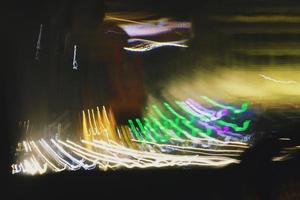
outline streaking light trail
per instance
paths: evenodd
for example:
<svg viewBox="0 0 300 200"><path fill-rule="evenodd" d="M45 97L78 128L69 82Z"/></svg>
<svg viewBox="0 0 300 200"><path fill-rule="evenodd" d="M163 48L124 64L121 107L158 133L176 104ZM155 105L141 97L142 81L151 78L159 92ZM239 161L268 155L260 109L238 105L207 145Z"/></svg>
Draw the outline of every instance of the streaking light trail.
<svg viewBox="0 0 300 200"><path fill-rule="evenodd" d="M30 175L43 174L47 172L58 172L66 170L76 171L80 169L89 170L95 169L96 167L104 171L112 169L125 168L152 168L190 166L198 166L221 167L233 163L240 163L239 157L249 146L249 141L246 139L249 135L245 133L234 133L226 129L227 126L235 126L234 122L224 122L222 118L231 115L239 116L243 112L233 113L237 109L231 105L218 110L199 106L196 107L197 102L190 99L182 102L176 101L177 108L169 103L164 102L161 107L157 105L153 105L148 108L148 113L144 119L140 119L128 120L129 125L118 126L111 110L107 111L105 107L85 110L82 111L82 140L78 140L51 138L42 138L37 141L30 140L29 143L25 140L21 143L24 155L20 157L19 161L12 165L12 173L15 174L21 173ZM198 115L193 114L190 110L198 111ZM221 121L228 124L224 126L218 122ZM203 122L202 118L209 119ZM233 112L226 111L230 108Z"/></svg>
<svg viewBox="0 0 300 200"><path fill-rule="evenodd" d="M283 84L295 84L300 87L300 83L296 81L292 80L286 80L288 81L282 80L277 80L271 77L261 74L258 75L267 80L269 80L276 83Z"/></svg>
<svg viewBox="0 0 300 200"><path fill-rule="evenodd" d="M77 70L78 69L77 56L77 45L74 45L73 61L73 69Z"/></svg>
<svg viewBox="0 0 300 200"><path fill-rule="evenodd" d="M121 28L131 37L144 36L152 36L166 33L171 32L177 30L190 30L192 26L190 22L186 22L172 21L171 19L167 18L162 18L155 20L141 20L139 21L135 20L131 20L124 18L118 17L106 16L105 19L106 20L121 22L117 25Z"/></svg>
<svg viewBox="0 0 300 200"><path fill-rule="evenodd" d="M38 60L39 60L39 53L41 49L41 40L43 28L43 24L40 25L38 40L37 39L36 50L35 59Z"/></svg>
<svg viewBox="0 0 300 200"><path fill-rule="evenodd" d="M189 47L183 43L187 42L187 40L174 41L166 42L160 42L149 40L143 39L133 38L128 40L128 43L138 42L140 43L136 45L131 47L124 47L124 49L128 51L139 52L143 52L152 50L156 48L167 46L186 48Z"/></svg>
<svg viewBox="0 0 300 200"><path fill-rule="evenodd" d="M236 108L232 106L224 105L215 101L210 98L206 96L201 96L202 99L215 106L226 109L230 110L237 114L242 113L246 111L248 107L248 103L246 103L246 102L242 104L241 108Z"/></svg>

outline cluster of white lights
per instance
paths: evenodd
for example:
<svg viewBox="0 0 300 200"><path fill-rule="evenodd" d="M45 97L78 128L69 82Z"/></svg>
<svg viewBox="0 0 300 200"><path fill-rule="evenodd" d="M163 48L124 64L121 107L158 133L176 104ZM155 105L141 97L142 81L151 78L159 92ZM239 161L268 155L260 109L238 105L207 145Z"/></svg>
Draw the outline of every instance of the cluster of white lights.
<svg viewBox="0 0 300 200"><path fill-rule="evenodd" d="M73 171L81 169L89 170L93 169L97 166L102 170L114 169L122 167L129 168L155 168L177 166L202 166L219 167L234 163L240 163L238 157L248 145L241 145L235 146L235 149L209 149L186 146L187 147L167 144L159 144L147 142L139 145L139 149L134 149L130 148L111 140L106 141L96 140L91 141L83 140L76 142L69 140L64 141L52 139L48 143L44 138L37 142L33 141L28 142L26 141L23 142L24 147L31 148L28 157L18 164L12 164L12 174L20 173L33 175L45 173L50 170L54 172L59 172L65 170L71 170ZM175 154L166 153L168 148L179 152ZM215 145L224 148L227 144ZM138 141L132 141L138 144Z"/></svg>

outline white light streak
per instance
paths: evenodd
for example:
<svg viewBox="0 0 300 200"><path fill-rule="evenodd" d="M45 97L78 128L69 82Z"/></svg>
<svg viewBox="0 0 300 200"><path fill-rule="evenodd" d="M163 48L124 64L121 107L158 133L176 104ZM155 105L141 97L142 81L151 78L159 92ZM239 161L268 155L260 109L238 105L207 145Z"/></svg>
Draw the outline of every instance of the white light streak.
<svg viewBox="0 0 300 200"><path fill-rule="evenodd" d="M40 27L39 34L36 46L36 50L35 59L38 60L39 60L39 54L41 47L41 41L43 26L43 24L41 24Z"/></svg>
<svg viewBox="0 0 300 200"><path fill-rule="evenodd" d="M132 47L124 47L123 49L130 51L137 52L143 52L152 50L156 48L167 46L186 48L189 47L183 43L185 43L188 41L186 40L173 41L165 42L159 42L150 40L135 38L133 38L128 40L128 43L137 42L139 42L140 43Z"/></svg>
<svg viewBox="0 0 300 200"><path fill-rule="evenodd" d="M76 70L77 70L79 66L78 67L77 58L77 45L74 45L73 61L73 69Z"/></svg>
<svg viewBox="0 0 300 200"><path fill-rule="evenodd" d="M268 80L272 81L276 83L283 84L295 84L300 87L300 83L296 81L292 80L277 80L271 77L261 74L258 75L267 80Z"/></svg>
<svg viewBox="0 0 300 200"><path fill-rule="evenodd" d="M79 164L86 170L90 170L95 168L96 165L97 164L93 163L90 165L84 163L84 159L79 160L74 157L63 149L54 139L51 139L51 142L57 147L59 151L63 153L64 155L77 164Z"/></svg>
<svg viewBox="0 0 300 200"><path fill-rule="evenodd" d="M289 138L279 138L279 140L288 141L292 140Z"/></svg>
<svg viewBox="0 0 300 200"><path fill-rule="evenodd" d="M59 172L64 170L66 169L66 165L62 168L60 168L55 165L48 159L47 158L40 150L34 141L31 141L30 143L34 148L39 155L45 160L48 165L49 163L49 167L50 165L51 167L55 172Z"/></svg>
<svg viewBox="0 0 300 200"><path fill-rule="evenodd" d="M80 163L77 165L73 165L56 153L48 144L43 138L40 142L40 143L53 158L59 163L64 166L68 165L68 169L75 171L73 170L79 170L81 167L82 163Z"/></svg>

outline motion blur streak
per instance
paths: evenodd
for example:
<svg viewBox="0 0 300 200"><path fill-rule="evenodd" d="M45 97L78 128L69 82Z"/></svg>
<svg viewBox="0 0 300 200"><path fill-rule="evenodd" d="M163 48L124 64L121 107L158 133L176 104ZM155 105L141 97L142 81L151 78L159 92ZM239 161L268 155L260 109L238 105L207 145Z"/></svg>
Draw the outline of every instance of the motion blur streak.
<svg viewBox="0 0 300 200"><path fill-rule="evenodd" d="M96 112L92 109L82 110L82 134L83 138L79 143L68 139L64 140L60 139L52 139L41 138L37 143L32 140L28 143L25 139L22 143L25 154L18 159L22 161L12 165L12 174L20 173L33 175L46 173L50 168L52 172L59 172L65 170L77 170L81 169L90 170L96 167L103 170L122 168L154 168L178 166L200 166L219 167L234 163L241 162L238 158L249 146L249 141L244 141L234 137L228 136L221 138L213 137L210 128L205 126L206 132L199 128L193 119L188 119L191 117L190 112L179 112L168 103L164 101L163 108L153 105L148 110L151 114L143 121L139 119L132 120L128 120L129 126L126 125L118 126L115 120L112 110L108 110L103 106L101 110L97 107ZM202 109L202 115L209 118L217 118L211 121L210 127L216 127L215 123L228 114L227 110ZM233 107L227 106L223 106L227 109L238 110ZM38 161L39 158L43 162L43 168ZM240 111L235 115L241 115ZM37 160L34 154L37 154Z"/></svg>
<svg viewBox="0 0 300 200"><path fill-rule="evenodd" d="M272 81L276 83L283 84L295 84L299 86L300 86L300 83L296 81L292 80L282 81L284 80L277 80L271 77L261 74L258 75L267 80L268 80Z"/></svg>
<svg viewBox="0 0 300 200"><path fill-rule="evenodd" d="M56 166L48 159L47 158L40 150L34 141L29 142L31 143L31 144L38 153L46 162L47 163L48 163L55 172L59 172L64 170L66 169L66 165L62 168L60 168Z"/></svg>
<svg viewBox="0 0 300 200"><path fill-rule="evenodd" d="M298 85L294 84L276 84L272 81L268 81L257 74L268 74L268 77L275 77L280 80L284 80L288 79L300 83L300 70L296 67L287 67L283 69L269 67L267 68L238 69L234 68L228 69L225 68L214 71L210 71L202 70L197 73L191 74L188 79L183 78L171 80L168 84L165 85L162 93L166 99L174 99L185 100L187 95L191 97L201 104L207 105L208 102L201 98L201 94L217 100L225 101L234 104L240 103L243 101L251 102L252 105L266 107L266 108L285 104L294 104L295 106L300 104L300 91Z"/></svg>
<svg viewBox="0 0 300 200"><path fill-rule="evenodd" d="M177 47L187 48L188 46L182 43L184 43L188 41L186 40L175 41L163 42L159 42L150 40L134 38L128 40L128 43L139 42L141 43L131 47L124 47L125 50L136 52L143 52L153 50L153 49L166 46Z"/></svg>
<svg viewBox="0 0 300 200"><path fill-rule="evenodd" d="M215 19L219 21L234 22L254 23L260 23L262 22L267 23L277 22L294 23L299 23L300 21L300 17L298 16L280 15L259 15L251 16L241 15L238 15L234 16L222 16L212 17Z"/></svg>
<svg viewBox="0 0 300 200"><path fill-rule="evenodd" d="M153 36L163 34L170 32L175 32L175 30L187 30L189 31L192 27L192 26L191 22L181 21L175 21L169 18L156 18L156 19L152 17L151 20L147 19L144 19L148 16L143 16L142 14L134 18L136 18L135 20L131 19L133 14L129 14L128 16L124 15L125 16L112 16L113 14L111 15L106 15L104 19L106 21L111 21L117 23L119 27L123 29L130 37L143 36Z"/></svg>

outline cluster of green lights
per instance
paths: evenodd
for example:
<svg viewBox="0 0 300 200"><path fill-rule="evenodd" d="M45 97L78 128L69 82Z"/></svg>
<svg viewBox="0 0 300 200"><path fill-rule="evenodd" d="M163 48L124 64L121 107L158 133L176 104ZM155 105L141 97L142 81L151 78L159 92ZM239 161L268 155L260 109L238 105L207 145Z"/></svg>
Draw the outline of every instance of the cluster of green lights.
<svg viewBox="0 0 300 200"><path fill-rule="evenodd" d="M217 130L226 127L236 132L245 132L249 127L251 120L247 119L239 124L227 121L221 117L209 123L206 122L209 118L213 117L213 113L206 112L205 115L201 115L193 110L183 102L176 101L175 104L179 107L178 111L167 102L162 103L162 108L156 105L151 105L150 108L145 109L149 112L143 120L138 118L134 120L130 119L128 121L132 132L137 140L141 142L146 142L165 143L174 140L178 141L188 139L192 140L199 138L211 138ZM240 109L232 106L223 105L207 97L203 96L202 98L216 108L220 108L230 110L230 114L235 115L229 119L235 119L241 114L247 111L248 103L243 103ZM204 123L204 125L196 122L200 121Z"/></svg>

